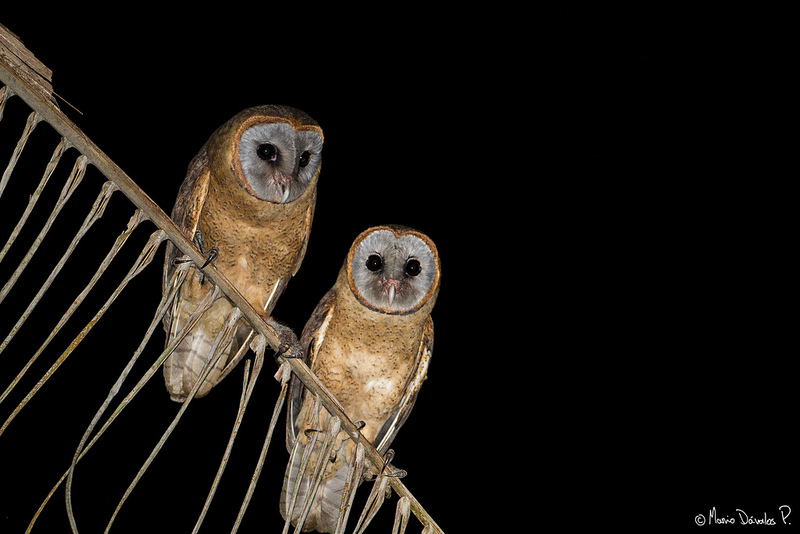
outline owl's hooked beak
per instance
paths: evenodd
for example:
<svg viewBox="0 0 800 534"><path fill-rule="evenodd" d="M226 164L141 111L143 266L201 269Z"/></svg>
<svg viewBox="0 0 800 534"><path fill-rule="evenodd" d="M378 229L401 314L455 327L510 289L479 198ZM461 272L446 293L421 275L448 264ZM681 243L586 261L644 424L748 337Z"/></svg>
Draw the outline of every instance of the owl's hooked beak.
<svg viewBox="0 0 800 534"><path fill-rule="evenodd" d="M383 287L383 291L387 294L389 306L391 306L395 297L397 291L401 283L399 280L393 279L389 279L382 283Z"/></svg>
<svg viewBox="0 0 800 534"><path fill-rule="evenodd" d="M286 203L290 193L290 186L292 182L292 177L287 175L281 171L277 170L274 174L272 178L274 182L276 187L281 193L281 198L280 203Z"/></svg>

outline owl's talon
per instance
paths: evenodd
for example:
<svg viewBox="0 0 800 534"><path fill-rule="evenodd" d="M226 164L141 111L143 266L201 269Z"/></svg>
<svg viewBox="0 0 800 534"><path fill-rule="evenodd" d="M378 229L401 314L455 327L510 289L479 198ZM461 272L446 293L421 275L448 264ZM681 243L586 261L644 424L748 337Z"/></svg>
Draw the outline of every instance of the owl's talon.
<svg viewBox="0 0 800 534"><path fill-rule="evenodd" d="M219 251L217 247L212 247L212 249L208 251L208 253L206 257L207 258L205 262L200 268L201 270L203 269L211 263L218 257Z"/></svg>
<svg viewBox="0 0 800 534"><path fill-rule="evenodd" d="M201 231L197 230L194 235L193 240L195 244L203 256L204 255L206 258L206 262L199 268L202 270L217 258L219 253L219 249L215 246L211 248L207 253L205 249L205 244L204 237Z"/></svg>
<svg viewBox="0 0 800 534"><path fill-rule="evenodd" d="M290 359L303 358L304 354L303 350L298 342L295 334L289 327L262 313L261 315L265 322L273 328L278 339L278 346L274 353L274 357L277 362L279 358Z"/></svg>
<svg viewBox="0 0 800 534"><path fill-rule="evenodd" d="M394 453L393 449L389 449L384 455L384 463L379 473L379 474L383 474L389 464L389 462L393 459L394 455Z"/></svg>
<svg viewBox="0 0 800 534"><path fill-rule="evenodd" d="M320 429L309 428L304 430L304 434L305 434L307 438L311 438L311 434L316 433L324 433L324 431Z"/></svg>
<svg viewBox="0 0 800 534"><path fill-rule="evenodd" d="M282 342L274 353L274 357L277 362L279 358L288 359L303 359L303 351L299 344L296 342Z"/></svg>
<svg viewBox="0 0 800 534"><path fill-rule="evenodd" d="M397 469L390 465L390 461L394 458L394 449L389 449L384 455L384 463L382 468L379 474L386 477L403 478L407 475L407 471L401 469ZM390 472L385 472L388 466L391 470Z"/></svg>
<svg viewBox="0 0 800 534"><path fill-rule="evenodd" d="M356 430L360 431L361 430L366 426L366 422L362 420L361 420L354 422L354 423L356 427Z"/></svg>
<svg viewBox="0 0 800 534"><path fill-rule="evenodd" d="M403 478L407 475L407 471L401 469L397 469L390 465L390 461L394 458L394 449L389 449L384 455L384 462L383 466L380 471L379 474L383 476L399 478ZM385 473L387 467L389 467L393 470L391 472Z"/></svg>
<svg viewBox="0 0 800 534"><path fill-rule="evenodd" d="M195 244L202 254L205 255L205 248L204 237L201 231L197 230L193 236L193 240Z"/></svg>
<svg viewBox="0 0 800 534"><path fill-rule="evenodd" d="M299 358L302 359L303 355L303 351L299 349L294 351L295 345L285 343L280 345L279 350L275 354L275 358L283 357L285 359L295 359Z"/></svg>

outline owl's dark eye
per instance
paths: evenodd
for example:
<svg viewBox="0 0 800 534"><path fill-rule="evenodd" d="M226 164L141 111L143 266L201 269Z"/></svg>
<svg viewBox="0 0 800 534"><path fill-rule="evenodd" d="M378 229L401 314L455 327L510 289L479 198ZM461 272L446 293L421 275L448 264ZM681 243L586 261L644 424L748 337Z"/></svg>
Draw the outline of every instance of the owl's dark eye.
<svg viewBox="0 0 800 534"><path fill-rule="evenodd" d="M310 160L311 155L309 151L304 151L301 155L299 161L299 168L303 168L307 166Z"/></svg>
<svg viewBox="0 0 800 534"><path fill-rule="evenodd" d="M376 254L372 254L367 258L366 262L366 266L370 271L375 272L381 270L383 267L383 261L381 257Z"/></svg>
<svg viewBox="0 0 800 534"><path fill-rule="evenodd" d="M406 276L414 277L421 273L421 266L419 261L413 258L406 261L404 272Z"/></svg>
<svg viewBox="0 0 800 534"><path fill-rule="evenodd" d="M276 160L278 155L278 150L273 144L269 143L263 143L258 146L256 152L259 158L265 161L271 162Z"/></svg>

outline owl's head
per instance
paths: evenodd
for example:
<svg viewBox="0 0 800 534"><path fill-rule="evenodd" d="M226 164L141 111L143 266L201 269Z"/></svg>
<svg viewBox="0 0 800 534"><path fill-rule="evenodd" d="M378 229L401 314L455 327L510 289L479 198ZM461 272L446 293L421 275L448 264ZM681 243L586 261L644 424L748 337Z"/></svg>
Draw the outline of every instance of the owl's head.
<svg viewBox="0 0 800 534"><path fill-rule="evenodd" d="M362 304L373 310L389 314L408 314L416 311L428 302L434 301L438 292L440 275L440 263L437 250L432 240L418 231L400 226L389 225L370 228L359 235L351 246L346 263L346 273L351 291Z"/></svg>
<svg viewBox="0 0 800 534"><path fill-rule="evenodd" d="M322 130L314 120L303 112L286 106L260 106L245 110L234 117L220 131L232 144L230 154L233 170L237 180L248 193L262 200L280 204L290 203L298 198L306 189L319 171L323 139Z"/></svg>

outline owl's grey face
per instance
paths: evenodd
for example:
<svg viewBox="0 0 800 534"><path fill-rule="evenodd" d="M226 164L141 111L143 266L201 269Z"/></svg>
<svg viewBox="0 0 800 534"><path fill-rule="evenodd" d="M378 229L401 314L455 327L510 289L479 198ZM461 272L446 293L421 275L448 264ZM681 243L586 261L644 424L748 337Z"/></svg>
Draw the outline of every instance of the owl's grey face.
<svg viewBox="0 0 800 534"><path fill-rule="evenodd" d="M262 199L275 203L289 203L298 198L305 190L320 164L322 145L322 138L317 132L309 130L296 130L291 124L284 122L255 123L242 133L238 148L238 156L244 180L253 194Z"/></svg>
<svg viewBox="0 0 800 534"><path fill-rule="evenodd" d="M353 254L350 268L355 288L370 307L391 313L403 313L416 309L428 293L437 278L437 267L434 253L424 240L414 234L403 234L398 237L390 230L380 229L371 233L358 244Z"/></svg>

